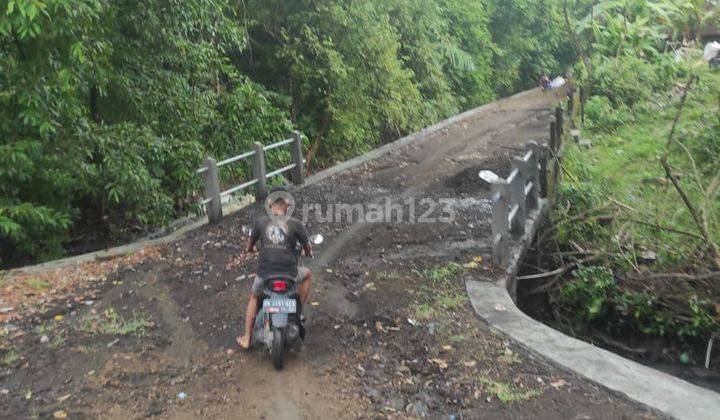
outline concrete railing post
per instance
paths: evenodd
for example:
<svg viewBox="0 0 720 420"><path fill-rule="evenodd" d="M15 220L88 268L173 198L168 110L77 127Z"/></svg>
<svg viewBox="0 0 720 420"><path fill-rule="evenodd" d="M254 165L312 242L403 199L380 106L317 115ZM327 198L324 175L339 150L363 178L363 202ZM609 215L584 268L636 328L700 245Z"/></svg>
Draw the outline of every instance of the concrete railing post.
<svg viewBox="0 0 720 420"><path fill-rule="evenodd" d="M558 143L561 142L562 137L564 130L564 122L563 120L564 116L563 109L560 105L558 108L557 106L555 111L556 117L556 123L557 135L556 135Z"/></svg>
<svg viewBox="0 0 720 420"><path fill-rule="evenodd" d="M558 149L555 153L553 161L554 167L554 181L553 179L554 186L553 190L555 196L557 189L557 185L561 183L563 175L561 157L562 159L562 144L558 144ZM553 204L554 202L554 197L553 198Z"/></svg>
<svg viewBox="0 0 720 420"><path fill-rule="evenodd" d="M258 181L256 185L256 202L262 202L266 198L268 193L267 189L266 168L265 155L263 145L256 141L253 145L253 149L255 152L252 170L254 178Z"/></svg>
<svg viewBox="0 0 720 420"><path fill-rule="evenodd" d="M514 235L518 236L524 233L526 214L526 202L524 190L525 184L525 179L523 171L524 161L520 158L515 158L513 161L513 170L508 179L510 197L511 209L515 209L515 211L510 225L511 231Z"/></svg>
<svg viewBox="0 0 720 420"><path fill-rule="evenodd" d="M206 205L206 210L208 217L210 223L218 223L222 218L222 208L221 195L217 162L212 157L207 157L204 163L207 169L204 173L204 186L205 198L210 200Z"/></svg>
<svg viewBox="0 0 720 420"><path fill-rule="evenodd" d="M292 131L292 137L294 140L291 144L290 150L293 162L295 165L291 173L291 179L294 184L299 185L304 183L304 165L303 160L302 141L302 137L300 131Z"/></svg>
<svg viewBox="0 0 720 420"><path fill-rule="evenodd" d="M539 196L538 191L539 187L538 182L538 157L539 149L538 145L535 141L531 141L526 144L525 150L531 154L525 166L526 172L526 183L531 183L532 187L527 194L526 201L528 209L535 210L538 206L538 198Z"/></svg>
<svg viewBox="0 0 720 420"><path fill-rule="evenodd" d="M558 144L551 152L550 168L551 178L549 181L550 188L550 192L548 196L548 199L551 206L554 205L557 194L557 187L560 181L561 174L560 151L561 145Z"/></svg>
<svg viewBox="0 0 720 420"><path fill-rule="evenodd" d="M503 179L493 181L491 186L492 196L492 238L493 264L496 266L502 266L506 263L508 255L509 227L508 215L509 216L510 199L507 182Z"/></svg>
<svg viewBox="0 0 720 420"><path fill-rule="evenodd" d="M584 127L585 121L585 109L584 111L585 103L585 91L584 87L580 87L579 92L580 111L581 119L581 123Z"/></svg>
<svg viewBox="0 0 720 420"><path fill-rule="evenodd" d="M548 198L548 165L549 147L547 143L543 143L540 148L539 163L539 187L540 191L539 193L542 198Z"/></svg>

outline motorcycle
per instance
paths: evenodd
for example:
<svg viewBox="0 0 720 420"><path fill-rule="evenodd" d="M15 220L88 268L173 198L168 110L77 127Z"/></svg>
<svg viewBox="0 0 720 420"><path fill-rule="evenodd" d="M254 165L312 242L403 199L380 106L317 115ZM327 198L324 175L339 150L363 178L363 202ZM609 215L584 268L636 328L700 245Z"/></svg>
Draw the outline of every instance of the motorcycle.
<svg viewBox="0 0 720 420"><path fill-rule="evenodd" d="M288 276L272 276L264 281L261 309L256 316L253 335L253 345L259 347L264 346L270 351L275 369L279 370L283 369L285 351L289 348L299 348L305 336L305 330L301 316L302 310L302 305L297 293L297 286L293 278Z"/></svg>
<svg viewBox="0 0 720 420"><path fill-rule="evenodd" d="M270 351L275 369L280 371L283 367L286 350L300 348L305 336L305 330L302 317L302 305L297 292L297 286L293 276L275 275L263 280L263 290L260 309L255 319L252 337L252 347L265 347ZM311 236L310 240L313 244L317 245L323 242L324 238L320 234Z"/></svg>

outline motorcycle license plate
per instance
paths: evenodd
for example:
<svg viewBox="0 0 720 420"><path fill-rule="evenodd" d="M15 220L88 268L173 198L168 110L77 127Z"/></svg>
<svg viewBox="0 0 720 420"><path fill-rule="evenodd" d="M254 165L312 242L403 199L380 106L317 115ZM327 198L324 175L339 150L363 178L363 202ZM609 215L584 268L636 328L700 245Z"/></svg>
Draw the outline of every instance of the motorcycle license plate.
<svg viewBox="0 0 720 420"><path fill-rule="evenodd" d="M263 308L266 313L296 313L296 301L292 299L266 299L263 303Z"/></svg>

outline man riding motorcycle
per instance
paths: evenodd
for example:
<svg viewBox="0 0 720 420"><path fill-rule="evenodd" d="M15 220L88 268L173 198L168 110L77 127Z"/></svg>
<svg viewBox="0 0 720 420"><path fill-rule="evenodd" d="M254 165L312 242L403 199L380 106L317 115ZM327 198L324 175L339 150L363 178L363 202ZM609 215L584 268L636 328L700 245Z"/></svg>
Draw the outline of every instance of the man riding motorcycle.
<svg viewBox="0 0 720 420"><path fill-rule="evenodd" d="M279 275L291 276L298 285L298 294L301 303L305 303L309 295L311 283L311 272L308 268L298 265L297 243L302 246L302 252L307 256L312 256L313 252L305 226L298 220L286 215L289 206L287 189L283 187L276 187L271 190L267 203L270 216L265 215L257 219L251 234L247 242L246 252L250 253L255 252L258 244L259 256L259 263L256 276L252 285L251 293L247 305L244 334L236 339L239 346L243 349L249 349L251 342L254 319L258 312L260 301L262 297L263 281L270 276Z"/></svg>

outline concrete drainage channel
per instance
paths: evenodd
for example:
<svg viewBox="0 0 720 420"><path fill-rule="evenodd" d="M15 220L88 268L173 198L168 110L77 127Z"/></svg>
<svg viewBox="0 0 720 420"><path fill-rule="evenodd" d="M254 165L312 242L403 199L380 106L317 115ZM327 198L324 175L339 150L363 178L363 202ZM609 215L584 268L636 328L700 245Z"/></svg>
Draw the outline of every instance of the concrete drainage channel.
<svg viewBox="0 0 720 420"><path fill-rule="evenodd" d="M720 419L720 395L673 376L645 366L561 333L524 314L515 304L516 290L516 276L522 259L549 207L552 197L548 190L554 191L559 175L557 160L562 156L562 127L551 126L551 139L559 142L549 146L555 159L548 161L546 156L541 156L540 168L541 200L531 193L533 185L537 180L537 163L529 165L527 158L515 158L516 170L505 180L495 176L488 177L493 187L493 225L492 244L497 267L502 273L499 278L466 281L466 289L475 312L496 331L508 336L528 350L554 362L564 368L649 407L666 416L681 419ZM556 113L560 122L562 113Z"/></svg>
<svg viewBox="0 0 720 420"><path fill-rule="evenodd" d="M540 355L573 372L673 418L694 420L699 419L720 419L720 395L675 377L645 366L561 333L527 316L515 305L506 287L514 273L510 272L499 282L467 281L466 286L472 306L478 315L488 323L491 328L508 336L530 351Z"/></svg>

